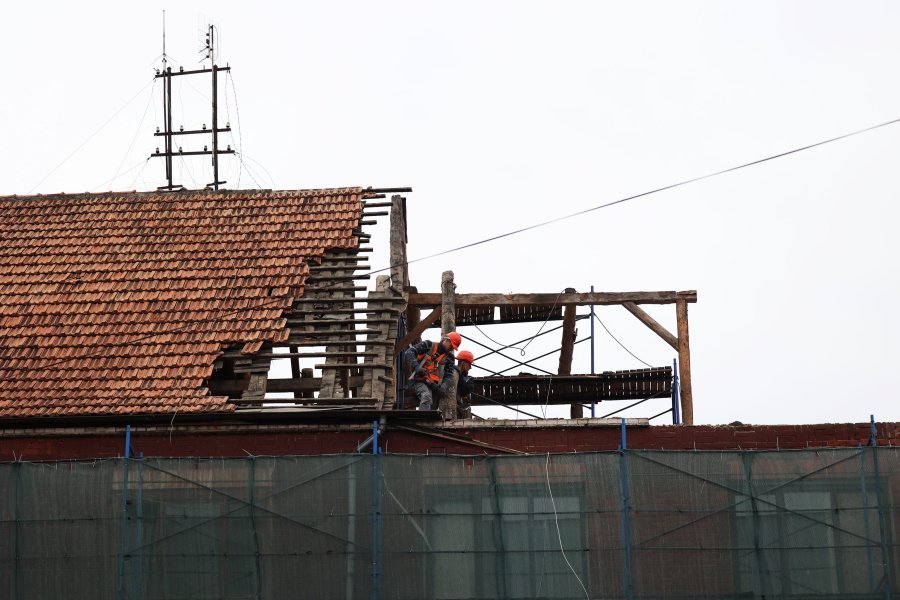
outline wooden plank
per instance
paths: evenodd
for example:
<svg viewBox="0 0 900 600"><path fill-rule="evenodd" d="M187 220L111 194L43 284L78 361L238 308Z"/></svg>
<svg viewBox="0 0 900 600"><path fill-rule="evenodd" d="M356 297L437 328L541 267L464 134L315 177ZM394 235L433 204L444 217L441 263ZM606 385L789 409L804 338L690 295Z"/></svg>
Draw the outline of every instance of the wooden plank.
<svg viewBox="0 0 900 600"><path fill-rule="evenodd" d="M399 354L403 351L410 345L411 341L415 340L424 331L440 318L441 314L441 307L437 305L425 319L421 321L411 330L407 334L404 338L397 342L394 351L395 356Z"/></svg>
<svg viewBox="0 0 900 600"><path fill-rule="evenodd" d="M325 277L326 276L310 277L306 279L307 283L331 282L342 281L348 281L364 279L370 279L372 275L368 274L363 275L347 276Z"/></svg>
<svg viewBox="0 0 900 600"><path fill-rule="evenodd" d="M643 323L658 335L677 351L678 349L678 341L676 337L669 332L642 309L632 302L625 302L622 305Z"/></svg>
<svg viewBox="0 0 900 600"><path fill-rule="evenodd" d="M390 244L389 258L391 266L391 286L401 293L409 283L407 259L406 255L405 222L403 212L402 197L394 196L391 203L389 244Z"/></svg>
<svg viewBox="0 0 900 600"><path fill-rule="evenodd" d="M370 264L358 264L354 265L333 265L309 266L308 268L310 272L351 272L359 270L365 270L370 268Z"/></svg>
<svg viewBox="0 0 900 600"><path fill-rule="evenodd" d="M600 305L613 305L631 302L638 304L671 304L681 300L690 303L697 303L697 291L665 291L661 292L634 292L612 293L594 292L567 294L495 294L491 293L477 294L456 294L455 305L459 307L480 306L531 306L535 305L558 306L575 305L579 306ZM441 294L433 293L410 294L409 304L421 307L438 306L441 302Z"/></svg>
<svg viewBox="0 0 900 600"><path fill-rule="evenodd" d="M274 343L272 347L283 348L289 348L290 346L307 347L319 347L327 345L331 343L324 341L302 340L294 340L281 343ZM389 341L365 339L367 340L354 340L341 342L345 345L352 346L372 346L377 345L394 346L395 342Z"/></svg>
<svg viewBox="0 0 900 600"><path fill-rule="evenodd" d="M524 455L529 453L522 451L495 445L475 440L466 436L454 435L450 435L434 429L407 425L396 423L392 423L390 428L404 430L429 436L452 441L458 443L480 447L510 454L515 454Z"/></svg>
<svg viewBox="0 0 900 600"><path fill-rule="evenodd" d="M373 352L330 352L326 351L320 352L292 352L288 353L275 353L260 355L262 357L267 357L271 359L295 358L330 357L344 357L351 356L362 357L375 356L379 353Z"/></svg>
<svg viewBox="0 0 900 600"><path fill-rule="evenodd" d="M305 320L297 318L287 318L287 326L291 328L303 325L307 326L312 325L331 325L354 324L382 324L395 322L395 319L331 319ZM331 313L322 313L326 315ZM294 332L292 328L292 333Z"/></svg>
<svg viewBox="0 0 900 600"><path fill-rule="evenodd" d="M370 368L389 369L393 366L389 364L363 362L365 363L331 363L315 364L314 367L320 369L329 369L352 368Z"/></svg>
<svg viewBox="0 0 900 600"><path fill-rule="evenodd" d="M442 272L441 289L441 306L442 310L441 319L441 326L442 336L456 330L455 285L453 271ZM439 399L439 407L444 419L452 420L457 418L457 395L458 373L455 369L447 386L447 393Z"/></svg>
<svg viewBox="0 0 900 600"><path fill-rule="evenodd" d="M559 375L570 375L572 365L576 335L576 315L577 307L572 305L567 305L564 310L564 314L561 341L561 347L558 371ZM571 419L583 418L583 408L580 403L573 403L570 407ZM567 288L564 292L568 294L575 293L574 288Z"/></svg>
<svg viewBox="0 0 900 600"><path fill-rule="evenodd" d="M682 420L685 425L694 425L690 356L688 318L688 309L686 301L682 300L676 303L676 308L678 339L679 368L680 396L682 411Z"/></svg>

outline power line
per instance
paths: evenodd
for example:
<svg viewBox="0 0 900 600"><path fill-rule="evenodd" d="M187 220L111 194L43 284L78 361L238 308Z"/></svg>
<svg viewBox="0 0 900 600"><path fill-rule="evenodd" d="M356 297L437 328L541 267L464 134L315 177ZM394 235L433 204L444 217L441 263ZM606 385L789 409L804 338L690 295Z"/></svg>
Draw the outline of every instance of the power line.
<svg viewBox="0 0 900 600"><path fill-rule="evenodd" d="M84 146L113 120L120 113L132 102L143 93L147 86L154 82L154 80L149 81L130 99L79 146L43 178L28 192L29 195L73 156Z"/></svg>
<svg viewBox="0 0 900 600"><path fill-rule="evenodd" d="M781 153L701 176L679 182L628 197L613 201L512 231L423 257L392 265L370 273L379 273L400 266L408 265L487 243L583 215L605 208L619 204L721 175L787 156L841 140L900 122L900 118L883 123Z"/></svg>
<svg viewBox="0 0 900 600"><path fill-rule="evenodd" d="M653 368L652 366L638 357L633 353L618 340L609 330L605 325L599 318L595 312L594 317L603 327L612 339L616 341L621 347L633 357L648 367Z"/></svg>

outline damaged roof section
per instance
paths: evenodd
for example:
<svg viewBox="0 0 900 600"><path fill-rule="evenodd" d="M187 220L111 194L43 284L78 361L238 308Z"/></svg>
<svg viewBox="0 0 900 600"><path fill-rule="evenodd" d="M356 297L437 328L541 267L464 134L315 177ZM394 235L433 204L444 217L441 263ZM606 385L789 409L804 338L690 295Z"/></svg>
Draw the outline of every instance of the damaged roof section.
<svg viewBox="0 0 900 600"><path fill-rule="evenodd" d="M227 396L210 395L203 382L212 374L216 358L229 347L251 354L267 343L285 342L289 334L285 314L303 293L311 261L319 262L328 250L356 248L366 192L360 188L293 191L198 191L194 192L0 197L0 417L138 413L189 413L233 411Z"/></svg>

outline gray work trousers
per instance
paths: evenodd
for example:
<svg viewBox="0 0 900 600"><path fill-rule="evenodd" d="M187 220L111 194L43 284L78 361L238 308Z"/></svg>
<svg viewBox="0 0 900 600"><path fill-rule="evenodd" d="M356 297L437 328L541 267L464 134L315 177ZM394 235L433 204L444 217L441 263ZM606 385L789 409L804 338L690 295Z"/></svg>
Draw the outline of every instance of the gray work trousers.
<svg viewBox="0 0 900 600"><path fill-rule="evenodd" d="M414 389L419 399L419 410L432 410L433 398L431 389L424 382L416 381L414 385Z"/></svg>

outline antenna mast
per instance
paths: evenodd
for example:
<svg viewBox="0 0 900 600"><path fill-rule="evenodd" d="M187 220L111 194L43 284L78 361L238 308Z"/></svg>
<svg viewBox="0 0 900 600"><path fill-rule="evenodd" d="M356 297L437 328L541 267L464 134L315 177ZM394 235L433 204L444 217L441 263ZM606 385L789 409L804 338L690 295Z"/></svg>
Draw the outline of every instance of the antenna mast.
<svg viewBox="0 0 900 600"><path fill-rule="evenodd" d="M164 97L164 131L160 132L158 128L154 135L166 138L164 152L159 152L159 147L151 157L163 157L166 161L166 171L167 185L158 187L159 190L169 191L183 189L183 185L173 183L172 157L176 154L173 149L172 136L177 135L212 134L212 151L208 150L205 144L202 151L192 151L184 152L180 146L177 155L181 156L202 155L211 155L214 175L214 182L207 184L207 188L218 190L220 185L228 182L219 180L218 159L219 154L235 154L229 144L226 150L218 150L218 133L231 131L230 123L227 123L225 128L218 128L217 77L218 71L230 71L230 66L218 67L215 63L215 26L209 25L206 40L207 58L211 59L212 87L212 130L207 130L205 123L201 129L184 130L183 126L178 132L173 131L172 122L172 94L171 77L176 76L208 73L208 68L186 71L182 68L173 74L171 67L167 66L167 56L165 50L165 11L163 11L163 70L157 70L156 77L163 79Z"/></svg>

